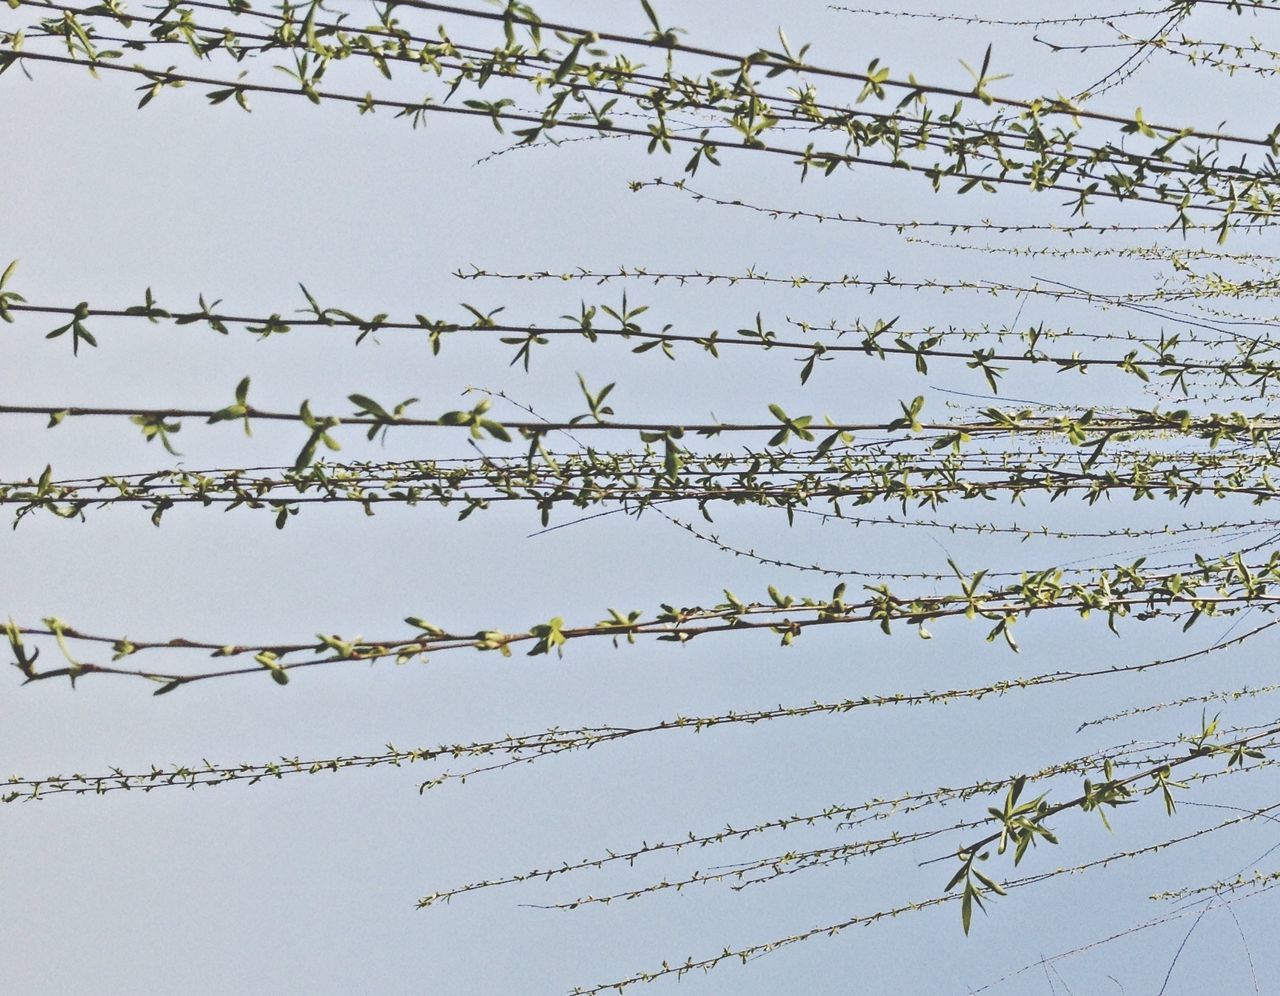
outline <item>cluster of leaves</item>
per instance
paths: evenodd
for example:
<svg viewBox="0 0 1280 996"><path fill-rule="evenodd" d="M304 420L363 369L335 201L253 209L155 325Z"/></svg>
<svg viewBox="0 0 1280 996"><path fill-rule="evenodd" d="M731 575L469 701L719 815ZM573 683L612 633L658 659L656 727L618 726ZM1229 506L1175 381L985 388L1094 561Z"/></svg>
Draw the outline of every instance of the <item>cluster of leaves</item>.
<svg viewBox="0 0 1280 996"><path fill-rule="evenodd" d="M354 105L362 114L386 107L417 125L434 113L462 114L488 121L500 132L510 123L522 145L554 140L565 130L644 139L651 153L683 146L692 153L684 168L691 174L730 150L784 157L799 166L802 176L851 168L911 168L935 188L954 183L958 192L1006 188L1067 193L1076 214L1098 200L1136 201L1169 207L1177 225L1193 224L1195 212L1210 212L1224 240L1236 217L1269 217L1277 206L1276 178L1265 154L1277 151L1277 133L1245 135L1147 122L1140 109L1130 115L1105 113L1061 96L1002 97L991 89L999 80L989 47L967 86L945 85L893 73L876 58L861 73L814 64L781 33L775 47L732 53L689 44L645 4L653 31L636 36L547 22L522 2L493 13L418 0L408 10L439 13L470 27L502 26L501 41L482 45L457 42L443 25L434 36L406 30L386 9L377 25L348 30L344 18L323 19L318 2L263 15L237 4L172 5L158 17L134 16L116 4L82 8L36 0L14 0L19 9L58 12L0 37L0 71L24 63L71 65L141 77L142 106L167 89L197 85L215 105L233 100L247 111L251 94L268 94ZM324 78L332 65L366 61L387 82L401 69L432 78L432 91L409 100L325 89ZM293 86L259 82L245 70L230 78L193 71L223 58L251 70L259 59L279 54ZM193 72L170 65L124 64L124 50L143 53L172 44L186 47ZM823 101L815 81L855 82L862 87L853 103ZM798 128L812 139L802 148L775 141L775 136ZM784 75L795 82L786 93L771 92L769 81ZM700 131L694 136L680 130L678 115L691 115ZM676 60L709 62L713 68L690 74ZM657 51L666 61L662 67L647 67L638 59ZM519 111L516 98L538 100L541 108ZM622 114L640 116L640 126L619 124ZM240 30L242 20L257 20L256 30ZM117 34L98 36L99 22ZM568 48L547 47L548 35Z"/></svg>
<svg viewBox="0 0 1280 996"><path fill-rule="evenodd" d="M224 335L236 327L264 339L285 335L294 329L343 328L355 330L357 344L380 332L416 332L427 336L432 355L439 355L446 338L496 335L515 349L510 362L528 371L535 348L565 337L590 342L636 340L632 353L656 351L674 361L679 346L696 347L698 354L718 358L722 349L755 349L796 355L801 385L807 383L819 364L839 358L909 358L920 375L927 375L930 361L961 361L979 373L993 394L1012 364L1046 365L1060 372L1086 373L1091 369L1115 370L1148 384L1154 376L1189 397L1197 380L1205 377L1263 396L1280 373L1279 344L1262 336L1169 334L1141 337L1132 333L1046 328L1043 322L1021 329L901 328L898 318L825 325L789 320L805 337L783 338L757 313L753 321L725 336L717 328L703 333L679 333L673 324L646 327L637 320L649 306L629 304L624 292L620 306L581 303L576 314L563 315L561 326L500 322L494 317L504 310L463 304L470 321L448 321L415 314L413 321L394 320L384 311L366 318L342 308L320 306L303 286L307 305L300 318L283 318L279 311L253 317L219 311L201 295L198 310L170 311L160 307L149 287L143 304L111 309L95 308L82 301L74 306L33 304L4 286L14 272L16 261L0 279L0 316L12 322L15 314L47 314L69 319L45 335L52 340L70 331L74 354L81 344L99 345L85 323L93 319L171 321L179 327L200 323ZM608 274L582 270L571 274L521 273L519 279L574 278L606 282L618 278L715 283L763 282L822 289L846 287L980 291L986 293L1040 294L1056 299L1087 300L1113 308L1204 294L1257 297L1280 286L1274 277L1263 288L1256 282L1232 282L1218 275L1202 279L1212 286L1202 291L1173 291L1166 287L1150 294L1098 295L1058 285L1019 287L982 281L953 283L901 281L891 275L873 280L846 275L838 278L774 277L752 270L740 276L702 273L673 274L626 268ZM1132 257L1170 259L1185 272L1187 258L1228 259L1235 262L1258 262L1258 256L1151 248L1114 251ZM1124 353L1054 353L1043 346L1075 338L1120 345ZM1108 255L1109 250L947 246L988 252ZM405 401L392 413L362 405L362 411L381 419L383 427L403 420ZM470 278L513 276L478 270L458 274ZM813 338L813 333L831 333L833 341ZM989 340L1000 345L969 345Z"/></svg>
<svg viewBox="0 0 1280 996"><path fill-rule="evenodd" d="M28 682L66 677L73 681L87 674L134 677L162 685L156 694L165 694L191 682L259 673L264 667L279 684L287 683L289 671L313 666L392 659L401 664L439 652L468 648L510 655L513 647L528 646L528 656L562 654L566 642L606 638L616 645L643 637L682 644L699 637L763 630L778 636L783 647L789 646L808 629L833 625L871 624L890 636L896 623L914 627L922 638L932 638L924 624L958 617L990 624L986 642L1002 641L1015 652L1020 648L1012 633L1017 620L1052 610L1072 612L1085 619L1097 613L1113 632L1121 620L1177 619L1185 632L1203 618L1232 615L1246 609L1272 610L1280 600L1280 550L1267 559L1248 564L1239 553L1213 560L1198 556L1182 569L1147 569L1143 560L1070 578L1059 568L1026 574L1005 585L985 586L986 570L966 574L953 564L955 590L943 594L895 591L885 583L864 585L862 595L850 598L842 581L827 598L786 594L769 585L767 600L745 601L726 589L722 601L707 606L662 604L656 612L610 608L606 617L592 624L567 625L561 615L517 633L488 628L473 632L454 632L414 616L405 620L415 631L407 636L377 639L318 633L318 642L297 642L255 646L183 639L147 640L86 634L57 619L46 619L44 628L25 628L11 622L5 626L15 663ZM159 650L171 656L174 649L210 652L214 658L251 658L254 663L178 673L126 666L120 660ZM23 640L24 635L54 637L67 666L39 671ZM69 648L67 640L110 646L113 654L109 665L86 661Z"/></svg>
<svg viewBox="0 0 1280 996"><path fill-rule="evenodd" d="M1199 499L1239 496L1261 506L1280 496L1272 479L1277 459L1268 449L1186 449L1165 453L1118 445L1099 454L1093 439L1089 449L979 447L972 443L973 426L935 434L916 447L833 445L819 451L782 448L791 438L812 441L807 416L780 420L773 449L738 453L693 453L670 442L679 430L666 428L649 433L664 446L639 453L589 450L581 453L536 452L527 457L341 464L307 460L333 427L318 419L296 466L245 470L172 470L56 481L49 466L37 477L0 484L0 505L14 506L14 525L39 511L64 519L83 519L88 512L114 506L142 508L158 526L168 511L181 505L256 510L275 516L279 528L309 505L357 504L367 516L386 506L460 506L459 518L513 502L531 504L546 527L556 508L620 508L632 514L692 502L709 521L718 505L750 506L782 510L792 519L797 512L816 509L839 518L871 505L891 502L906 512L940 508L951 503L1004 498L1020 506L1039 495L1051 501L1074 496L1092 504L1109 497L1171 501L1186 506ZM477 425L495 438L507 430L496 423ZM399 420L368 421L371 433ZM162 422L172 432L180 426Z"/></svg>

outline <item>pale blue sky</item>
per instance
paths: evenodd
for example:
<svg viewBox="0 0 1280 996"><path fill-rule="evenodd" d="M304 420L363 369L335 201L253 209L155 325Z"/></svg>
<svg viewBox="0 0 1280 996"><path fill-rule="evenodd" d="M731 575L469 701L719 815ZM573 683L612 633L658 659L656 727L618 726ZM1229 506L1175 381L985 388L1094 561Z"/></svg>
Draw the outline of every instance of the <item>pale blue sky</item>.
<svg viewBox="0 0 1280 996"><path fill-rule="evenodd" d="M714 888L564 913L519 906L610 891L699 867L842 841L830 826L751 839L730 849L461 898L450 906L417 912L416 899L439 888L705 830L1030 768L1132 738L1171 736L1195 724L1198 707L1074 734L1083 719L1179 695L1269 681L1270 647L1262 642L1199 667L946 707L877 711L635 741L417 793L428 767L350 772L244 787L53 799L0 812L10 926L0 936L0 990L17 993L553 993L929 896L944 885L949 865L916 871L928 847L802 874L740 893ZM433 120L424 132L384 115L260 98L249 116L176 90L139 113L131 82L48 66L0 76L0 263L22 259L15 284L32 302L134 304L148 285L171 308L206 294L244 311L285 311L302 304L296 282L351 310L455 315L462 300L548 323L586 301L617 301L621 287L459 283L453 268L650 267L1024 280L1042 274L1111 291L1148 285L1162 272L1136 264L991 259L908 244L891 233L784 222L693 203L669 191L628 192L627 180L678 175L684 157L646 157L642 145L611 141L523 151L476 164L502 140L481 121ZM1226 623L1184 639L1171 625L1129 626L1118 641L1099 624L1066 619L1020 623L1021 657L983 642L983 628L937 625L933 642L833 626L783 653L768 633L675 646L570 646L563 659L446 654L422 666L313 670L281 690L265 680L210 682L156 700L131 682L1 684L0 776L368 752L594 723L646 723L685 714L952 686L1082 664L1128 664L1214 639ZM158 530L131 509L101 511L82 525L38 517L0 536L0 611L26 623L53 614L88 630L245 641L396 632L415 614L454 628L522 628L555 615L591 623L607 608L712 602L724 587L759 598L767 585L825 595L829 582L735 560L695 542L657 516L604 518L531 539L533 510L495 510L457 525L450 510L311 508L278 533L266 515L175 510ZM265 342L185 327L94 324L100 346L73 359L39 319L0 328L0 399L34 403L223 405L246 373L261 404L339 409L353 390L443 411L471 384L506 391L549 415L578 413L577 371L594 385L617 381L612 406L633 418L759 418L774 400L790 410L890 417L916 392L945 412L944 388L982 392L980 376L957 365L924 382L903 364L831 363L803 390L787 357L633 357L612 345L547 347L526 375L489 345L450 341L439 359L412 335L354 348L346 335L299 332ZM965 940L953 906L802 945L680 984L697 992L966 992L1038 958L1104 937L1163 911L1147 894L1229 875L1278 839L1260 823L1154 858L999 899ZM1073 92L1114 57L1052 58L1015 30L859 18L815 4L747 2L660 6L693 40L741 50L772 43L778 22L820 62L860 69L876 56L895 69L961 86L991 40L1005 93ZM750 509L716 511L725 539L778 555L870 570L1045 566L1058 554L1048 546L820 524ZM725 168L696 178L710 193L782 205L899 217L1066 219L1057 195L954 200L911 177L856 173L803 184L789 165L725 154ZM811 320L904 316L911 324L1009 322L1018 306L1012 298L629 286L629 295L683 330L735 329L762 313ZM151 469L174 461L125 425L0 420L0 472L6 478ZM1142 104L1148 118L1265 131L1246 102L1266 89L1156 60L1133 82L1099 100L1120 114ZM1057 963L1061 977L1029 972L993 992L1156 993L1189 919ZM1184 807L1173 822L1153 799L1120 813L1113 837L1091 815L1066 814L1060 853L1034 852L1022 866L1032 873L1197 828L1220 814ZM1220 908L1202 920L1166 992L1253 991L1236 922ZM186 467L289 463L298 432L190 424L176 440ZM1103 372L1068 381L1049 373L1009 378L1011 396L1108 404L1142 396ZM1267 942L1276 906L1270 896L1241 904L1237 915L1263 992L1280 987L1280 956ZM1086 513L1099 529L1251 513L1206 502L1198 509L1118 504ZM543 16L627 31L644 27L638 3L541 4ZM456 437L393 432L384 451L347 432L343 456L409 457L458 449ZM1132 317L1030 301L1023 320L1121 324ZM1207 802L1270 801L1264 772L1194 796ZM1265 33L1268 20L1196 15L1197 32ZM1133 560L1143 545L1096 543L1072 556ZM1230 706L1227 721L1253 723L1272 715L1266 698ZM983 520L1036 517L993 506L958 511ZM1083 507L1053 508L1058 523L1086 521ZM944 820L983 813L977 803L942 810ZM26 22L5 7L0 29ZM439 17L401 18L429 30Z"/></svg>

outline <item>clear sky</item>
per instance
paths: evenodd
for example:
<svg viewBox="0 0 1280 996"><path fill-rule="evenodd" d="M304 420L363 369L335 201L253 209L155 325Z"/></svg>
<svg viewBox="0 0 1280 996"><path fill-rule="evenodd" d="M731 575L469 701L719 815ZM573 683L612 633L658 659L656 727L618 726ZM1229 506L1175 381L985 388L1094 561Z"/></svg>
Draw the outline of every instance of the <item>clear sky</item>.
<svg viewBox="0 0 1280 996"><path fill-rule="evenodd" d="M1075 732L1081 722L1134 706L1271 681L1273 636L1178 669L948 705L896 708L640 738L418 791L443 766L419 764L199 789L52 798L0 811L8 926L0 935L0 991L15 993L558 993L937 895L952 865L916 866L953 848L951 837L737 891L713 885L562 912L528 907L645 885L703 868L985 815L986 799L848 830L824 822L673 857L478 893L420 912L416 900L434 890L713 830L1024 771L1122 742L1173 737L1199 724L1199 704ZM510 142L482 120L436 117L418 131L389 115L260 94L247 115L189 85L136 110L138 81L42 64L0 75L0 265L20 259L12 284L33 303L139 304L147 287L170 309L215 299L245 314L289 313L304 304L298 285L352 312L462 317L461 302L546 326L585 302L619 305L624 284L461 282L452 271L611 268L1030 282L1047 277L1108 293L1155 288L1169 267L1110 257L998 257L922 244L891 230L781 220L627 182L679 175L686 155L647 156L642 142L588 141L485 157ZM1130 664L1206 645L1231 624L1106 626L1073 618L1020 622L1018 657L973 624L937 624L932 642L845 625L812 632L786 651L769 632L612 648L603 640L567 646L564 659L455 652L412 664L313 668L280 689L265 676L201 683L158 699L131 680L0 684L0 777L372 753L580 725L646 725L673 717L984 683L1043 671ZM87 631L249 643L402 632L410 614L458 631L522 629L555 616L591 624L608 610L715 603L724 589L761 599L768 585L825 598L835 581L726 555L655 514L601 517L541 535L533 508L499 508L456 523L456 509L310 507L279 531L263 513L177 508L156 529L139 509L103 509L77 524L39 515L0 535L0 611L28 626L53 615ZM418 396L424 414L471 404L466 387L499 391L551 418L582 411L577 373L595 388L616 381L610 402L622 420L768 420L767 407L884 421L917 393L938 416L992 403L981 376L958 362L919 378L905 361L824 363L805 387L790 356L632 353L616 344L553 343L524 372L492 338L452 338L436 358L422 336L385 334L356 347L347 331L302 329L264 341L168 323L93 322L99 346L74 356L44 315L0 327L0 401L9 404L223 407L245 374L263 407L346 411L353 391L392 401ZM697 992L969 992L1039 959L1112 936L1169 910L1149 894L1275 866L1276 824L1260 820L1163 853L998 898L965 939L954 904L802 944L680 983ZM656 5L696 43L738 52L775 44L779 22L815 63L861 70L876 57L895 71L964 88L989 42L1007 95L1076 93L1124 57L1111 50L1054 55L1025 28L880 18L804 3L716 2ZM769 557L859 571L1007 570L1220 552L1223 541L1096 539L1077 546L838 523L752 508L717 508L702 529ZM657 325L728 335L755 322L899 319L911 327L1019 322L1160 331L1159 320L1084 304L1004 296L633 282L624 289ZM298 450L298 428L183 425L171 457L124 422L0 418L0 478L19 481L51 465L58 478L158 469L288 465ZM1067 221L1062 194L936 195L920 176L865 169L804 181L787 161L725 151L722 169L700 168L697 189L758 204L897 219ZM1156 120L1265 133L1266 80L1233 79L1159 55L1095 106ZM1205 913L1163 990L1169 994L1280 989L1280 954L1267 942L1277 906L1271 894ZM1194 915L1015 976L992 993L1157 993ZM1172 820L1152 797L1116 815L1111 835L1092 814L1066 813L1056 823L1064 844L1031 852L1017 873L1046 871L1210 826L1230 814L1183 805ZM1102 530L1267 514L1208 499L1185 510L1167 503L956 507L948 522L1044 522ZM1127 379L1096 369L1083 378L1038 370L1009 376L1002 394L1053 404L1154 404ZM340 459L474 456L456 433L393 431L382 446L347 428ZM544 17L627 33L646 29L638 2L562 2L538 6ZM326 81L349 90L421 95L429 82L338 63ZM1184 30L1208 38L1274 34L1273 17L1197 11ZM1189 800L1228 805L1271 803L1267 770L1201 787ZM1273 717L1266 696L1223 705L1224 722L1245 725ZM984 16L1062 15L1056 4L983 4ZM1165 223L1168 212L1099 208L1095 219ZM1055 39L1115 40L1098 26L1039 28ZM1159 242L1142 233L1126 239L1055 238L1062 247ZM402 22L429 34L444 15L398 9ZM0 31L31 24L35 12L4 7ZM1275 252L1269 232L1231 245ZM149 66L182 62L180 53L148 53ZM857 94L845 83L822 91L846 103ZM469 36L494 45L495 29L471 26ZM216 58L202 72L239 72Z"/></svg>

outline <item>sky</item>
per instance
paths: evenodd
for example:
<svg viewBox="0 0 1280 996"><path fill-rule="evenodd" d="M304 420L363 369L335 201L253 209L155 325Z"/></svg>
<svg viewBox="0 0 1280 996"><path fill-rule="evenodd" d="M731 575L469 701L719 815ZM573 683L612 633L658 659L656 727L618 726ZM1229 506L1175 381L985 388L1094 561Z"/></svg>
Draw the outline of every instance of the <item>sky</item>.
<svg viewBox="0 0 1280 996"><path fill-rule="evenodd" d="M619 868L486 891L421 911L417 899L443 888L712 830L1032 769L1109 745L1175 736L1199 725L1200 704L1076 732L1080 722L1135 706L1270 680L1269 636L1191 667L941 706L894 708L632 739L419 791L421 782L464 762L403 765L199 789L55 797L3 807L4 894L14 915L0 938L0 990L17 993L555 993L938 895L949 875L948 845L924 844L743 889L707 886L566 911L530 908L634 887L694 870L853 839L828 822ZM418 131L391 116L262 95L247 115L186 86L137 109L136 82L45 64L0 75L0 266L19 259L12 284L32 303L138 304L146 287L168 308L217 299L245 313L289 313L305 304L298 285L352 312L459 316L464 303L549 325L584 302L620 304L622 283L460 281L455 269L572 271L575 267L998 280L1055 279L1107 292L1155 286L1165 269L1100 257L994 257L918 243L891 230L781 220L628 183L680 174L684 156L647 156L643 144L610 139L512 151L486 121L440 116ZM0 777L360 754L593 724L641 725L687 715L975 684L1054 669L1129 664L1205 645L1231 622L1183 636L1173 624L1127 625L1116 638L1100 622L1066 618L1019 623L1020 656L984 641L985 627L940 623L932 640L842 626L816 631L784 651L770 633L620 647L584 640L556 658L452 652L411 664L313 668L281 688L264 676L200 683L160 698L131 680L1 681ZM588 519L540 536L532 508L496 509L456 522L456 509L310 507L280 531L265 514L177 508L157 528L137 509L104 509L77 523L36 516L0 534L0 612L29 626L51 615L88 631L249 643L401 632L409 615L462 631L603 618L606 610L714 603L725 588L758 599L768 587L825 597L835 581L724 554L656 514ZM803 387L789 357L633 354L615 344L553 343L524 371L491 339L451 339L436 357L421 336L384 334L357 347L342 330L299 330L263 341L167 323L94 322L98 345L73 356L42 315L0 328L0 399L9 404L223 407L245 375L259 404L340 412L353 391L440 411L475 403L469 387L507 393L494 412L569 417L583 410L576 375L610 394L619 419L764 419L768 405L853 419L892 417L916 393L938 414L992 403L980 375L958 364L919 378L906 363L831 362ZM1262 821L1088 875L1064 877L993 902L966 939L954 904L791 947L679 983L697 992L971 992L1041 958L1106 939L1168 910L1149 894L1274 866L1275 823ZM1113 64L1113 53L1052 54L1024 29L878 18L826 6L715 2L657 6L699 43L739 52L774 43L779 25L818 62L860 70L873 60L962 88L990 42L1003 94L1075 92ZM631 282L627 297L658 324L729 334L763 315L776 323L901 317L913 326L1042 321L1159 331L1159 322L1080 303L975 295ZM0 418L0 475L6 480L148 471L289 464L299 448L298 428L183 425L173 457L120 421ZM771 557L861 571L1017 570L1057 563L1062 548L932 531L861 527L756 508L723 508L699 528ZM716 196L784 207L888 217L1067 221L1060 195L936 195L920 177L857 170L802 183L792 165L729 152L690 181ZM1264 943L1276 903L1267 895L1203 914L1163 992L1270 991L1280 985L1280 955ZM1155 59L1097 104L1121 114L1266 132L1253 109L1265 85ZM990 992L1157 993L1195 917L1185 917L1013 977ZM1118 813L1112 834L1091 814L1063 814L1061 847L1031 851L1018 873L1048 870L1200 829L1230 814L1184 805L1172 820L1151 798ZM1053 521L1108 530L1256 514L1208 502L1184 511L1166 504L954 509L955 521ZM1032 373L1008 378L1007 396L1076 406L1144 398L1116 376ZM456 433L401 430L370 444L348 427L338 459L406 459L473 454ZM540 5L543 16L623 33L646 30L639 3ZM1206 785L1189 799L1216 805L1269 804L1268 772ZM1085 540L1069 554L1088 563L1167 554L1156 540ZM1188 33L1266 36L1267 18L1196 12ZM1270 719L1266 697L1224 705L1224 721L1241 725ZM361 93L380 78L340 64L331 75ZM1161 213L1100 208L1098 220L1167 221ZM944 808L943 822L985 815L982 799ZM401 8L401 20L429 32L442 17ZM0 32L30 23L31 12L4 8ZM399 75L386 92L418 92L424 84ZM1269 233L1238 244L1264 253ZM984 5L988 17L1027 7Z"/></svg>

